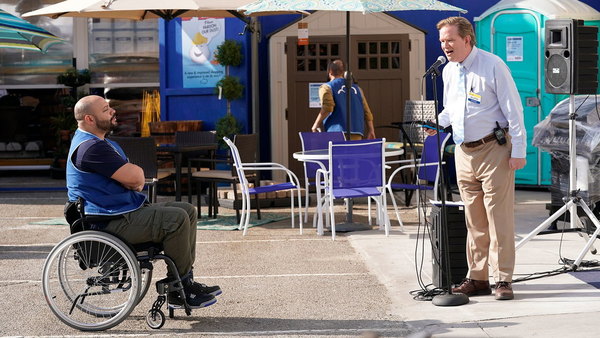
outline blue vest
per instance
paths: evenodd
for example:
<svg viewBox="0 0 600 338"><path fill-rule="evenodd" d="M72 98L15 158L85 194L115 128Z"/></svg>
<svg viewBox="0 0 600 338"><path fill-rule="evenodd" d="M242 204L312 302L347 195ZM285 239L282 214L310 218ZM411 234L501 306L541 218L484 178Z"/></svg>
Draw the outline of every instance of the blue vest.
<svg viewBox="0 0 600 338"><path fill-rule="evenodd" d="M347 127L346 119L347 117L347 108L345 84L345 78L337 78L325 84L331 88L335 106L333 111L328 117L324 119L324 127L326 132L335 132L340 131L345 132ZM364 110L362 102L362 96L358 86L353 84L351 92L351 133L363 135L364 133Z"/></svg>
<svg viewBox="0 0 600 338"><path fill-rule="evenodd" d="M72 157L73 153L83 142L94 139L98 139L98 137L90 133L78 129L72 139L67 162L66 173L66 177L69 201L76 201L78 197L82 197L85 201L84 209L86 214L93 215L115 215L127 213L136 210L142 206L146 199L145 195L141 193L127 189L118 182L112 179L96 173L86 172L75 167ZM124 152L118 144L112 141L107 140L110 145L124 158L126 159Z"/></svg>

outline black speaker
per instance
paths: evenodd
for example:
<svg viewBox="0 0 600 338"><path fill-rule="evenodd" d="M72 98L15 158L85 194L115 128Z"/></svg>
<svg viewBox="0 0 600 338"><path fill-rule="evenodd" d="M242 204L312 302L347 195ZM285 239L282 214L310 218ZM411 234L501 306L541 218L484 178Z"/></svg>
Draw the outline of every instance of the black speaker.
<svg viewBox="0 0 600 338"><path fill-rule="evenodd" d="M584 26L582 20L570 19L558 19L556 20L547 20L545 24L545 88L548 93L561 94L595 94L598 87L598 26Z"/></svg>
<svg viewBox="0 0 600 338"><path fill-rule="evenodd" d="M447 288L447 273L448 265L443 258L444 252L448 251L450 263L449 269L451 283L458 284L465 278L468 271L468 267L466 257L466 239L467 233L464 210L464 206L446 206L447 214L446 213L447 225L441 224L441 208L433 205L430 216L432 225L432 263L433 271L432 282L435 286ZM446 248L442 239L442 232L447 231L449 246Z"/></svg>

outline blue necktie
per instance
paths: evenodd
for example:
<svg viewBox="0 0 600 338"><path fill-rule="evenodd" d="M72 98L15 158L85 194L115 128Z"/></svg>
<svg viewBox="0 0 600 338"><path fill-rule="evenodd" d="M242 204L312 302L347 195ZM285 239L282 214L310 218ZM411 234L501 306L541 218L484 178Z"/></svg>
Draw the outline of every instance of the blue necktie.
<svg viewBox="0 0 600 338"><path fill-rule="evenodd" d="M458 65L459 74L457 86L457 102L462 102L461 105L456 107L456 111L454 112L456 115L455 123L453 123L452 127L454 133L453 137L455 144L461 144L464 140L464 119L466 99L466 85L465 81L466 77L465 74L466 72L464 66Z"/></svg>

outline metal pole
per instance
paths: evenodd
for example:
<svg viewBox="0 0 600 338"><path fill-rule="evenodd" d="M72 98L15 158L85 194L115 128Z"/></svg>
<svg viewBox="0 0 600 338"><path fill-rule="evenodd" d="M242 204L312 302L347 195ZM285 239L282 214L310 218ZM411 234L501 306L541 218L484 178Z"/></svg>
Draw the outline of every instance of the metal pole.
<svg viewBox="0 0 600 338"><path fill-rule="evenodd" d="M350 13L348 10L346 13L346 65L347 65L345 77L346 89L346 106L347 116L346 127L347 139L350 140L351 138L351 100L352 78L352 74L350 70L350 54L351 50L350 45Z"/></svg>
<svg viewBox="0 0 600 338"><path fill-rule="evenodd" d="M252 29L251 40L251 71L252 95L251 99L252 121L252 132L258 135L257 150L257 160L260 161L260 121L259 88L259 75L258 52L258 45L260 38L260 30L258 18L251 18L251 25Z"/></svg>
<svg viewBox="0 0 600 338"><path fill-rule="evenodd" d="M569 196L573 197L578 194L577 187L576 156L577 158L576 147L576 125L575 123L577 115L575 111L574 95L572 93L569 98ZM577 204L572 204L569 209L570 215L570 227L575 229L578 219Z"/></svg>

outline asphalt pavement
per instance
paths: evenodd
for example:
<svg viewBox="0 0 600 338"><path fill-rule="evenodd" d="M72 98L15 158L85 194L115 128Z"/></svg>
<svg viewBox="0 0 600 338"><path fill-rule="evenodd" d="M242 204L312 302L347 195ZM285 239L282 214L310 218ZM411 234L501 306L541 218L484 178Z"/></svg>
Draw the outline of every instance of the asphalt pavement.
<svg viewBox="0 0 600 338"><path fill-rule="evenodd" d="M306 224L303 235L291 227L290 219L249 229L247 237L236 231L198 231L195 274L201 282L220 285L223 291L215 305L194 311L188 318L181 310L158 331L146 327L145 316L155 298L152 290L123 323L105 332L87 333L71 329L56 318L45 303L41 288L41 272L46 256L55 244L68 235L67 226L31 224L38 221L61 217L66 195L65 191L1 191L8 187L60 187L65 182L40 176L19 176L1 175L0 180L0 291L0 336L21 336L181 336L282 337L430 337L598 337L596 319L600 313L600 292L594 285L600 284L600 273L592 270L558 274L514 283L515 299L511 301L497 301L491 296L471 297L469 304L456 307L436 307L429 301L414 300L410 291L419 289L418 271L424 284L430 283L432 274L431 253L428 240L423 241L415 207L401 207L405 230L401 231L392 212L392 231L388 237L374 226L373 230L339 234L333 242L330 236L317 236L312 224ZM531 275L542 276L546 272L562 268L558 257L576 258L586 242L576 233L537 235L517 252L516 279ZM545 206L551 195L543 191L517 191L517 241L549 216ZM355 206L355 220L366 223L366 205L359 203ZM154 279L162 278L164 267L156 266ZM587 253L583 261L593 266L595 257ZM271 209L267 211L287 214L289 209ZM159 201L171 200L173 196L159 196ZM337 206L340 218L343 206Z"/></svg>

